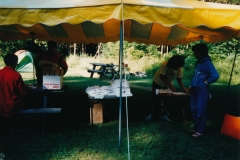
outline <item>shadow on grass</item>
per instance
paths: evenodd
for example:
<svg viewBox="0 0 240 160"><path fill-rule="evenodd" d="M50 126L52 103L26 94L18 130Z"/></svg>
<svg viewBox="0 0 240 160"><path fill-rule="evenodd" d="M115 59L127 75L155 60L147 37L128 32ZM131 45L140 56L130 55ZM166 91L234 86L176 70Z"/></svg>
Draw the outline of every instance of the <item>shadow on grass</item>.
<svg viewBox="0 0 240 160"><path fill-rule="evenodd" d="M57 93L50 97L49 105L53 107L59 107L63 108L62 113L57 115L51 115L47 116L47 134L41 135L41 116L30 117L31 129L27 132L22 134L12 135L1 135L0 140L0 151L7 155L11 159L37 160L44 159L100 159L116 160L127 159L126 112L126 107L125 98L123 98L122 115L122 120L121 147L118 147L119 139L119 125L118 121L119 111L119 99L106 100L102 100L104 108L104 123L95 125L91 128L89 117L89 100L84 90L89 86L97 85L101 86L110 84L103 80L80 77L64 77L64 84L68 84L68 89L63 93ZM189 122L186 126L181 119L173 119L171 123L161 121L145 122L144 119L148 113L148 109L151 104L151 97L147 88L151 88L151 79L141 79L133 78L128 81L136 87L131 87L132 97L129 97L127 103L129 119L130 145L130 150L132 159L145 160L159 159L159 157L166 159L230 159L235 160L239 159L239 141L220 134L220 130L224 114L229 113L239 114L239 97L240 85L230 86L230 91L226 96L226 85L211 85L212 98L209 104L208 111L208 121L206 135L200 138L194 139L187 131L192 125L190 116L189 105L186 105L186 110ZM36 94L32 94L31 97L39 102L43 99ZM172 114L178 114L178 112L174 113L174 108L178 102L174 100L172 108Z"/></svg>
<svg viewBox="0 0 240 160"><path fill-rule="evenodd" d="M100 85L98 86L111 85L107 82L96 78L90 78L75 76L77 77L64 77L64 84L68 85L68 89L63 93L57 93L50 97L49 104L52 107L58 107L63 108L62 113L60 119L63 118L64 123L71 124L69 123L75 122L79 123L79 122L88 124L90 120L89 119L89 100L84 90L89 86ZM211 90L212 98L209 103L208 112L208 119L217 121L221 123L225 114L229 114L237 116L240 116L240 85L234 85L230 86L228 94L226 93L227 85L223 84L212 84L210 90ZM151 88L152 79L148 78L142 78L134 77L129 79L130 87L132 84L131 91L134 96L127 98L127 104L129 115L129 120L134 121L141 121L148 115L149 108L152 104L152 98L149 93L149 89ZM119 116L119 99L112 99L110 100L101 100L104 108L104 122L109 122L113 120L117 120ZM176 106L178 106L179 100L173 100L170 109L173 115L180 114L180 112L176 111ZM185 109L187 120L191 120L190 109L189 103L186 103ZM125 118L126 110L126 100L124 97L122 100L122 114ZM33 99L38 100L38 105L42 103L42 99L36 93L29 96ZM186 88L189 82L190 81L186 80L184 81ZM31 81L26 81L26 83L31 83ZM178 87L177 89L179 92L180 90Z"/></svg>

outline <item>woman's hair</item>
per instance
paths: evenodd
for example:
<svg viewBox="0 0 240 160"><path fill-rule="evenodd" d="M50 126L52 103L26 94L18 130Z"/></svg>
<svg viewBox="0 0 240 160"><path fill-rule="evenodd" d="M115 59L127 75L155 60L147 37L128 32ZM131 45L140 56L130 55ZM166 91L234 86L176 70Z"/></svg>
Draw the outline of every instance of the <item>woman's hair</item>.
<svg viewBox="0 0 240 160"><path fill-rule="evenodd" d="M7 66L12 66L17 65L18 61L18 56L17 56L14 54L7 54L4 58L4 62L6 65Z"/></svg>
<svg viewBox="0 0 240 160"><path fill-rule="evenodd" d="M169 59L167 65L168 68L173 69L179 68L184 66L185 62L184 57L179 55L175 55Z"/></svg>
<svg viewBox="0 0 240 160"><path fill-rule="evenodd" d="M197 44L192 47L192 51L200 53L202 57L204 57L208 56L208 49L207 45L203 43L198 43L200 44Z"/></svg>

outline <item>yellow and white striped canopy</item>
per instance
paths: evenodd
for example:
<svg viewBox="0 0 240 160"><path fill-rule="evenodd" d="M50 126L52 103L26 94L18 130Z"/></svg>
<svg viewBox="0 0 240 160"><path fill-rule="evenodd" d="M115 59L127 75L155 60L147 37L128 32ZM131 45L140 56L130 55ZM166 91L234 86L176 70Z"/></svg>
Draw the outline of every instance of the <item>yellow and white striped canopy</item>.
<svg viewBox="0 0 240 160"><path fill-rule="evenodd" d="M233 37L240 35L240 5L229 5L223 4L202 2L191 0L100 0L9 0L4 2L0 1L0 40L15 40L32 38L42 40L54 40L58 42L77 43L99 43L112 42L120 40L120 25L123 20L123 26L124 40L131 42L135 42L148 44L165 45L170 45L185 44L202 38L207 42L217 42L227 40Z"/></svg>

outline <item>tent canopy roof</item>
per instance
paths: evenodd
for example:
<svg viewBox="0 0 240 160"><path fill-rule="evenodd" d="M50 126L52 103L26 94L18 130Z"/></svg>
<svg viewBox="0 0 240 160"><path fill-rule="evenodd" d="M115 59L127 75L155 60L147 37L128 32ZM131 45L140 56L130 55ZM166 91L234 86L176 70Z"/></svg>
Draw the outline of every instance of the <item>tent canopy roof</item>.
<svg viewBox="0 0 240 160"><path fill-rule="evenodd" d="M89 43L112 42L120 40L120 24L123 19L124 39L130 42L147 43L145 44L170 45L185 44L202 38L208 42L214 42L223 41L240 35L240 5L230 5L189 0L123 0L123 3L119 0L50 0L46 1L38 0L9 0L4 2L0 1L0 40L8 40L33 38L41 40L54 40L58 42L77 43Z"/></svg>

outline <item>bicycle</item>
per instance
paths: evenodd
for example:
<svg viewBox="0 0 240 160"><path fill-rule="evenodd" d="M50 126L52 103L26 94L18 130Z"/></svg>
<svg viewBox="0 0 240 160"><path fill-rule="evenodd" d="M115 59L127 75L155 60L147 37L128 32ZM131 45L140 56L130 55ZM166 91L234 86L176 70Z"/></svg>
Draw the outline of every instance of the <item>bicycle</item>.
<svg viewBox="0 0 240 160"><path fill-rule="evenodd" d="M109 64L106 68L104 72L104 77L106 81L111 82L115 79L119 79L120 78L119 69L117 69L118 65L114 65L112 62L111 64ZM128 67L123 67L122 72L122 78L128 80L130 77L130 72L128 71Z"/></svg>

